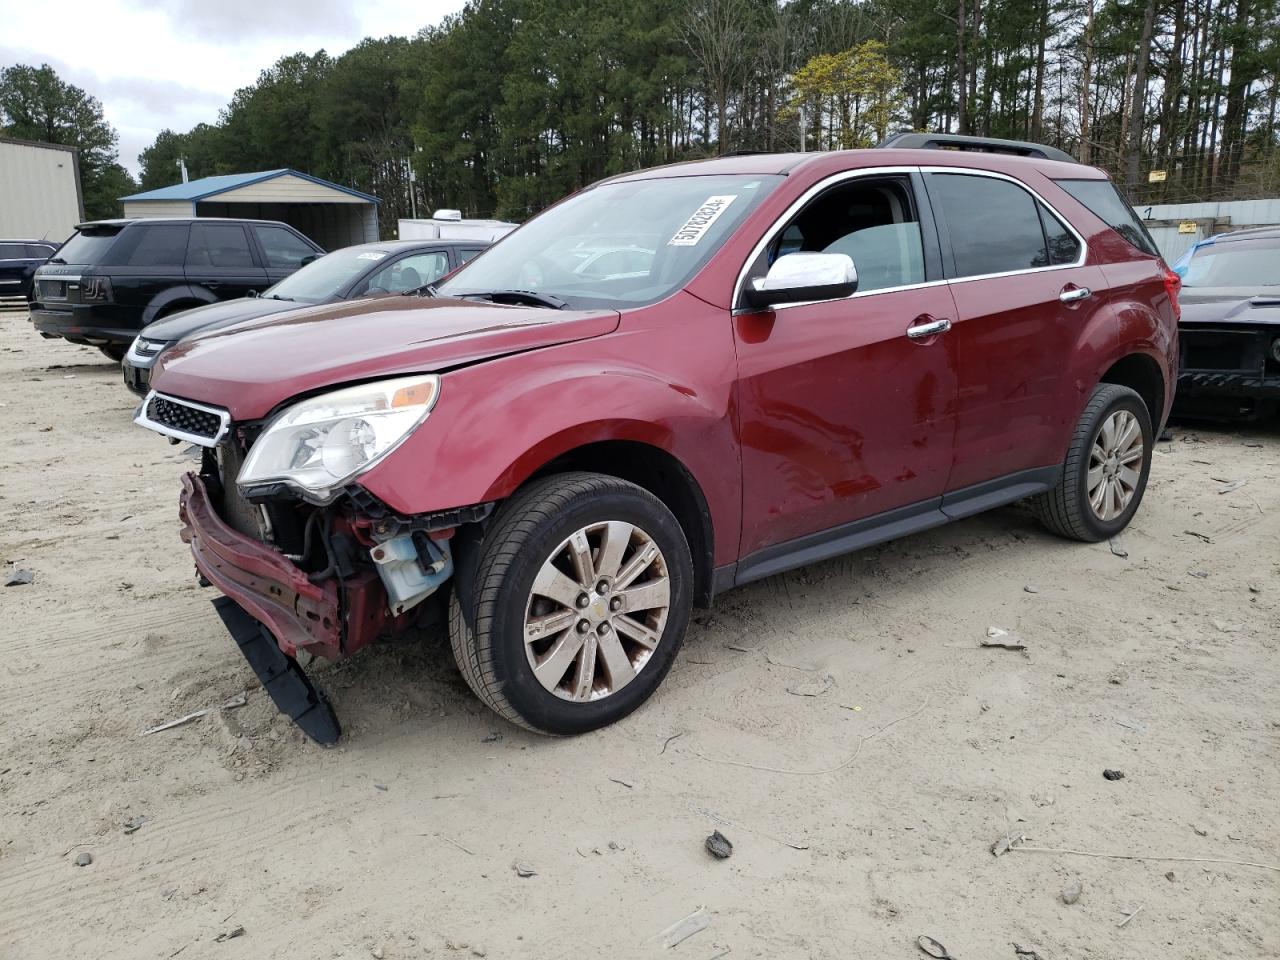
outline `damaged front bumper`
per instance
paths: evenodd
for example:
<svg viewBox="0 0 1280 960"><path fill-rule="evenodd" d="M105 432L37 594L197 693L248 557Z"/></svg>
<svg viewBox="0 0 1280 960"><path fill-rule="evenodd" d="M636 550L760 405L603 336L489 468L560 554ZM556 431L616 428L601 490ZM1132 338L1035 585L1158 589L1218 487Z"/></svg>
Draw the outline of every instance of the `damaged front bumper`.
<svg viewBox="0 0 1280 960"><path fill-rule="evenodd" d="M314 584L305 572L276 550L233 529L216 513L203 477L189 473L184 476L179 505L182 539L190 545L197 569L205 579L269 629L284 654L292 658L300 649L332 660L370 643L387 625L385 594L377 575L371 571L360 572L340 582L333 576Z"/></svg>

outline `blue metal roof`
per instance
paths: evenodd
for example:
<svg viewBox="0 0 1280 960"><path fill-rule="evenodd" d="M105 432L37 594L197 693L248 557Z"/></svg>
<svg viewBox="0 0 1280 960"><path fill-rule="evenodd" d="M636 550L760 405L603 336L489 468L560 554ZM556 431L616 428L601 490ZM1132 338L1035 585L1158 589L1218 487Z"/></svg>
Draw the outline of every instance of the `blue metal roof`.
<svg viewBox="0 0 1280 960"><path fill-rule="evenodd" d="M120 201L201 201L252 184L287 175L295 176L314 183L377 204L381 201L377 198L341 185L320 179L290 168L283 168L274 170L252 173L212 176L119 198Z"/></svg>

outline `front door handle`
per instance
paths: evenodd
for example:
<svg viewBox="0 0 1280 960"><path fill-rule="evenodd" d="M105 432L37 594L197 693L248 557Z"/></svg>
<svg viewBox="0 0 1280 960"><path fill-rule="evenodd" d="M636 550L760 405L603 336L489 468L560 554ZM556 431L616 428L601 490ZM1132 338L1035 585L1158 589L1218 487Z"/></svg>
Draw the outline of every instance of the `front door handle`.
<svg viewBox="0 0 1280 960"><path fill-rule="evenodd" d="M931 319L926 322L918 323L907 328L906 336L914 340L922 340L949 331L952 325L950 319ZM926 320L922 317L917 320Z"/></svg>
<svg viewBox="0 0 1280 960"><path fill-rule="evenodd" d="M1091 297L1092 293L1091 289L1087 287L1070 287L1064 289L1059 296L1059 300L1063 303L1071 303L1081 301Z"/></svg>

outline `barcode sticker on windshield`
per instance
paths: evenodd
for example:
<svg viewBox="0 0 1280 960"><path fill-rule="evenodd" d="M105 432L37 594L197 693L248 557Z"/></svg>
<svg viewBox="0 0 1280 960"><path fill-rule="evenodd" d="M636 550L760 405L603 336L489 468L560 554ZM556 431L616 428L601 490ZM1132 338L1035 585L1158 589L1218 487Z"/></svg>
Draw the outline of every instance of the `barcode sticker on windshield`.
<svg viewBox="0 0 1280 960"><path fill-rule="evenodd" d="M677 231L667 244L675 246L695 246L715 222L735 199L737 195L710 196Z"/></svg>
<svg viewBox="0 0 1280 960"><path fill-rule="evenodd" d="M386 253L380 252L364 252L357 256L357 260L366 260L377 261L385 258Z"/></svg>

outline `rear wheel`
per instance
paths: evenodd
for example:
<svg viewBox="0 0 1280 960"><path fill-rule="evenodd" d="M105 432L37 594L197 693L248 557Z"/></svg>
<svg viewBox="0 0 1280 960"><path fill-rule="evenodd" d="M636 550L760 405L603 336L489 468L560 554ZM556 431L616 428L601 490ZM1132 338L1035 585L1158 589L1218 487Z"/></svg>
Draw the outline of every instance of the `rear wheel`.
<svg viewBox="0 0 1280 960"><path fill-rule="evenodd" d="M1111 538L1127 526L1142 500L1149 473L1154 442L1150 415L1142 398L1130 388L1106 383L1096 386L1079 420L1067 454L1063 474L1056 488L1032 499L1031 505L1043 525L1065 537L1092 542Z"/></svg>
<svg viewBox="0 0 1280 960"><path fill-rule="evenodd" d="M98 349L106 356L117 363L122 362L128 350L128 345L116 344L99 345Z"/></svg>
<svg viewBox="0 0 1280 960"><path fill-rule="evenodd" d="M664 504L642 488L614 477L574 472L536 482L506 503L485 536L471 598L453 596L450 611L450 636L455 658L465 679L481 700L509 721L549 734L578 734L612 723L636 709L652 694L669 670L687 629L692 602L692 560L682 529ZM471 617L463 617L463 602L471 603Z"/></svg>

